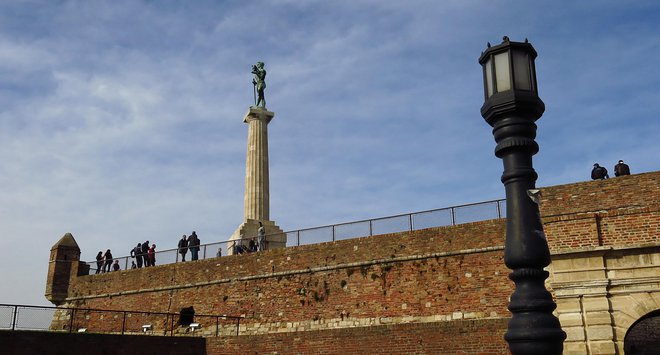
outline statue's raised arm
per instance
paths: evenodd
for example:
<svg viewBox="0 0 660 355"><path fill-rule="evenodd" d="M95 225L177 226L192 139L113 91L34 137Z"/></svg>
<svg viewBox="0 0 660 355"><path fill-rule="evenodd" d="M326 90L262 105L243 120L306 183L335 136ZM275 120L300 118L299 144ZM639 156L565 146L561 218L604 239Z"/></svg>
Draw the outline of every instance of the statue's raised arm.
<svg viewBox="0 0 660 355"><path fill-rule="evenodd" d="M258 98L255 103L255 106L259 107L260 106L264 108L266 107L264 92L266 85L265 81L266 73L263 62L256 62L258 63L252 66L252 73L254 74L253 83L255 87Z"/></svg>

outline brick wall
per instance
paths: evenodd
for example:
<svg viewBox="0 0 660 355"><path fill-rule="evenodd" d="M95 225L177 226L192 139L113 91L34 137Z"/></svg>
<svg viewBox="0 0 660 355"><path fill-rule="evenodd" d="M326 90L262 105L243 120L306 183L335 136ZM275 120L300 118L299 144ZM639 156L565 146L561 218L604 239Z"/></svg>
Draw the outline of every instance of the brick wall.
<svg viewBox="0 0 660 355"><path fill-rule="evenodd" d="M391 347L429 337L423 329L438 327L450 327L437 342L447 347L437 351L453 353L457 346L471 341L480 346L502 347L501 332L491 331L495 340L469 336L461 337L461 323L485 329L509 316L506 306L513 289L503 262L504 221L493 220L448 227L436 228L289 248L125 271L71 278L67 306L109 309L175 312L192 305L198 313L242 315L241 337L221 337L209 346L246 348L246 343L256 343L256 351L271 351L257 344L264 337L281 346L277 352L290 346L309 346L316 350L328 345L322 339L354 334L359 344L373 338ZM606 180L542 188L541 213L550 248L554 254L605 247L622 248L658 245L660 233L660 171ZM104 319L92 315L84 319L91 328ZM229 324L218 331L222 335L232 335L236 329ZM215 335L215 327L205 324L201 335ZM66 318L53 323L59 329L66 326ZM356 344L344 339L347 349Z"/></svg>
<svg viewBox="0 0 660 355"><path fill-rule="evenodd" d="M613 210L621 208L628 208L638 206L655 206L659 205L660 187L660 172L651 172L601 180L575 183L542 188L541 211L542 216L552 216L578 213L595 212L605 210Z"/></svg>
<svg viewBox="0 0 660 355"><path fill-rule="evenodd" d="M615 248L654 245L660 241L660 172L654 172L609 179L543 188L540 209L551 252L564 252L605 246Z"/></svg>
<svg viewBox="0 0 660 355"><path fill-rule="evenodd" d="M483 320L465 320L417 324L403 324L362 328L340 329L299 333L280 333L250 336L207 338L207 355L221 354L368 354L478 354L483 355L508 353L507 345L502 339L509 319L485 319Z"/></svg>
<svg viewBox="0 0 660 355"><path fill-rule="evenodd" d="M503 263L504 221L486 221L451 227L438 228L275 250L254 254L247 254L73 278L68 301L68 305L89 308L174 312L191 305L201 314L243 315L242 332L247 334L280 331L307 330L388 324L403 322L426 322L507 316L506 304L508 295L512 292L512 283L507 280L508 271ZM94 327L94 322L107 322L107 318L91 315L88 326ZM68 320L64 319L54 328L61 329L66 326ZM205 329L211 335L216 329Z"/></svg>

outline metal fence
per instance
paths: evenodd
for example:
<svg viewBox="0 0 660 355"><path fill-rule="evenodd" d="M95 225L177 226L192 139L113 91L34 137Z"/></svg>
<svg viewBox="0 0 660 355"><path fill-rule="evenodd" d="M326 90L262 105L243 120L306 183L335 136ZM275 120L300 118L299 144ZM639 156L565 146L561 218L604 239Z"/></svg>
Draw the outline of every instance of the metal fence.
<svg viewBox="0 0 660 355"><path fill-rule="evenodd" d="M287 236L287 247L321 243L370 236L461 224L480 221L503 218L506 214L506 209L505 199L489 201L430 210L398 215L309 228L284 232ZM249 241L255 240L256 236L241 240L218 242L200 245L199 260L224 256L237 252L233 248L239 245L247 245ZM177 248L155 252L156 265L168 264L182 261ZM135 259L129 256L113 259L119 261L120 269L130 269ZM93 261L88 263L91 272L98 273L97 262Z"/></svg>
<svg viewBox="0 0 660 355"><path fill-rule="evenodd" d="M80 308L63 308L39 306L0 304L0 329L9 330L38 330L124 334L137 334L173 336L202 336L239 335L241 317L224 315L198 315L190 316L187 322L181 322L182 314L178 313L147 312L141 311L124 311Z"/></svg>

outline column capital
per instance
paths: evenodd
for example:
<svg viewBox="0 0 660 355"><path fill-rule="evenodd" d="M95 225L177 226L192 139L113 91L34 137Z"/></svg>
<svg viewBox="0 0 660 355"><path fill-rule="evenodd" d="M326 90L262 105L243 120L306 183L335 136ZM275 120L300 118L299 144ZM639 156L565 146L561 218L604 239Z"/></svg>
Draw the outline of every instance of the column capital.
<svg viewBox="0 0 660 355"><path fill-rule="evenodd" d="M267 109L261 107L257 107L251 106L248 110L244 117L243 122L246 123L253 120L258 120L263 121L268 124L272 119L274 117L275 113L267 110Z"/></svg>

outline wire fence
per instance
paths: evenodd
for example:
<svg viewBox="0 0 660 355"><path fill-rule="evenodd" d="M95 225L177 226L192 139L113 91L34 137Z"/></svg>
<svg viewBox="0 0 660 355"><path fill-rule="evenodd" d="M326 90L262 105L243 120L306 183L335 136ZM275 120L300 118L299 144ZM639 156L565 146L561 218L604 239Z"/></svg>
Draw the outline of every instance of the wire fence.
<svg viewBox="0 0 660 355"><path fill-rule="evenodd" d="M476 203L391 216L289 231L285 232L288 247L321 243L370 236L418 230L429 228L455 225L487 220L504 218L506 211L505 199L501 199ZM249 248L250 242L256 242L256 236L237 240L218 242L199 245L198 260L225 256L240 253L256 252L257 248ZM114 260L118 261L118 269L128 269L142 267L147 264L143 259L149 255L144 254L136 257L126 256L114 259L109 263L92 261L87 263L90 267L90 272L99 273L112 271ZM169 264L185 261L179 249L175 248L156 252L152 255L156 265ZM190 261L192 255L188 252L184 254Z"/></svg>
<svg viewBox="0 0 660 355"><path fill-rule="evenodd" d="M62 308L43 306L0 304L0 329L9 330L39 330L93 333L136 334L175 336L200 336L239 335L241 317L224 315L199 315L192 313L170 313L135 311L125 311L79 308Z"/></svg>

